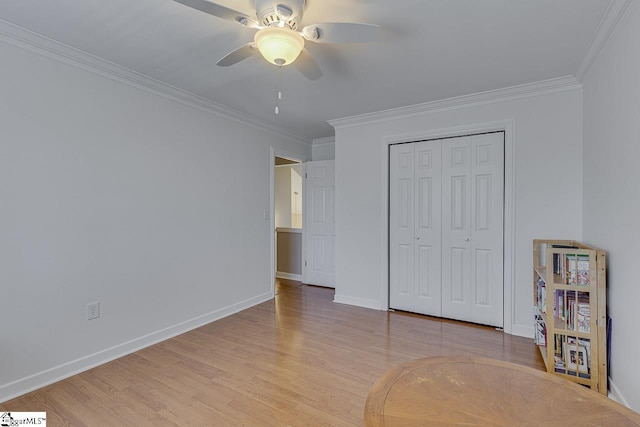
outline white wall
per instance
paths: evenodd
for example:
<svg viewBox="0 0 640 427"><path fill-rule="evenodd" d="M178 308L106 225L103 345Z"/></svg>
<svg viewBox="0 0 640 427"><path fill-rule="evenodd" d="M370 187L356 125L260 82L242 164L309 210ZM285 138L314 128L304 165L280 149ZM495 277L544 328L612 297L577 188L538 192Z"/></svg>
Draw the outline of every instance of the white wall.
<svg viewBox="0 0 640 427"><path fill-rule="evenodd" d="M302 230L295 230L291 229L283 230L281 229L277 231L277 260L276 277L281 278L295 280L300 280L302 272Z"/></svg>
<svg viewBox="0 0 640 427"><path fill-rule="evenodd" d="M326 138L314 139L312 146L312 161L335 160L335 137L330 137Z"/></svg>
<svg viewBox="0 0 640 427"><path fill-rule="evenodd" d="M11 44L0 42L0 82L2 95L0 99L0 298L2 302L0 401L56 379L271 297L270 224L262 215L270 206L271 147L309 159L311 148L218 115L212 114L52 59ZM87 322L87 302L101 302L101 318Z"/></svg>
<svg viewBox="0 0 640 427"><path fill-rule="evenodd" d="M274 205L275 215L275 228L302 228L302 163L289 165L279 165L275 167Z"/></svg>
<svg viewBox="0 0 640 427"><path fill-rule="evenodd" d="M291 202L291 228L302 228L303 189L302 170L302 164L291 165L291 186L290 190Z"/></svg>
<svg viewBox="0 0 640 427"><path fill-rule="evenodd" d="M586 242L606 250L608 254L608 313L613 320L610 384L613 395L640 412L640 372L637 368L640 351L638 304L640 300L640 276L638 270L640 227L640 193L637 186L640 181L640 84L640 57L637 53L640 46L640 6L633 4L584 80L584 182L583 235Z"/></svg>
<svg viewBox="0 0 640 427"><path fill-rule="evenodd" d="M378 120L357 119L333 122L336 127L336 301L386 309L382 295L387 289L387 278L381 275L381 254L385 245L381 231L386 227L383 221L381 161L383 140L399 135L434 132L458 127L497 121L512 121L514 125L513 141L515 148L514 180L515 208L515 278L512 320L513 333L532 336L532 239L537 238L558 238L581 239L582 183L582 91L578 88L538 96L416 113L401 117Z"/></svg>
<svg viewBox="0 0 640 427"><path fill-rule="evenodd" d="M291 228L291 212L291 167L288 165L280 165L275 167L274 207L275 215L275 228L283 227L286 228Z"/></svg>

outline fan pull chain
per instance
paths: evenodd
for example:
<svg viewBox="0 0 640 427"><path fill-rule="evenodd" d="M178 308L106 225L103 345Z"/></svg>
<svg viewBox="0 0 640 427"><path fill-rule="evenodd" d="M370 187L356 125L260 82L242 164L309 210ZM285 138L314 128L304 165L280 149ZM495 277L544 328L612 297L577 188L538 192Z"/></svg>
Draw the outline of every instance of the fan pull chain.
<svg viewBox="0 0 640 427"><path fill-rule="evenodd" d="M278 87L276 103L275 108L275 114L278 115L279 113L279 106L280 102L282 99L282 66L279 66Z"/></svg>

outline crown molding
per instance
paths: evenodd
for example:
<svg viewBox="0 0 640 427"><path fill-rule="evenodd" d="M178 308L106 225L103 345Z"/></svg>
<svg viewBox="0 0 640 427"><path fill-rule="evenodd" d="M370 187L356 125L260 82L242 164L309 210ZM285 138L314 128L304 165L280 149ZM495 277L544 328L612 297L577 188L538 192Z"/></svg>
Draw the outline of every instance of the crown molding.
<svg viewBox="0 0 640 427"><path fill-rule="evenodd" d="M513 100L571 90L581 89L581 83L573 76L567 76L547 80L488 91L408 106L359 115L328 121L335 128L340 128L410 117L426 113L430 113Z"/></svg>
<svg viewBox="0 0 640 427"><path fill-rule="evenodd" d="M330 145L334 145L335 143L335 136L330 137L320 138L313 139L312 144L313 147L317 147Z"/></svg>
<svg viewBox="0 0 640 427"><path fill-rule="evenodd" d="M170 85L145 75L52 39L4 20L0 19L0 41L10 44L63 63L162 97L189 107L258 129L262 132L267 131L277 136L305 146L310 147L311 141L283 131L263 120Z"/></svg>
<svg viewBox="0 0 640 427"><path fill-rule="evenodd" d="M625 14L634 4L634 0L611 0L609 5L599 24L592 40L579 66L576 76L579 81L583 82L592 66L602 51L607 42L611 37L620 22Z"/></svg>

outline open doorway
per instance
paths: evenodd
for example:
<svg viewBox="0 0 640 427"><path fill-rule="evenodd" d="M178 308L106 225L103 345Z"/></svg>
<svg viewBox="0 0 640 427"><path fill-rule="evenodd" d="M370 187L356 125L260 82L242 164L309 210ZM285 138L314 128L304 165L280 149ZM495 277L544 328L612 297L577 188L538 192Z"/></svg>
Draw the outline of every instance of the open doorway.
<svg viewBox="0 0 640 427"><path fill-rule="evenodd" d="M302 284L303 264L303 166L301 162L292 159L276 156L274 167L274 214L275 236L274 240L275 262L275 294Z"/></svg>

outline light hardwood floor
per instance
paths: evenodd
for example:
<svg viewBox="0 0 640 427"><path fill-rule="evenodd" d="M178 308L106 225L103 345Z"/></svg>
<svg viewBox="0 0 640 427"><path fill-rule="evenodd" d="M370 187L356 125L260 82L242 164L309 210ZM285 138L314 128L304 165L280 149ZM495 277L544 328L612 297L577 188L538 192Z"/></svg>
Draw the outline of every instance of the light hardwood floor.
<svg viewBox="0 0 640 427"><path fill-rule="evenodd" d="M332 303L334 290L281 282L275 299L223 319L0 405L0 411L47 411L48 426L183 425L209 426L214 425L362 425L365 399L374 382L389 369L403 362L429 356L457 355L489 357L521 364L543 370L543 363L532 340L504 334L492 328L396 312L383 312Z"/></svg>

